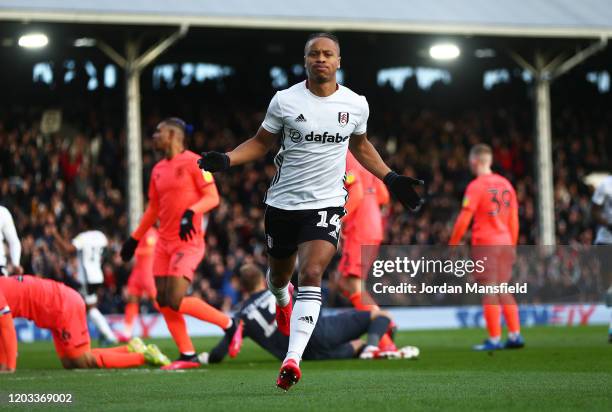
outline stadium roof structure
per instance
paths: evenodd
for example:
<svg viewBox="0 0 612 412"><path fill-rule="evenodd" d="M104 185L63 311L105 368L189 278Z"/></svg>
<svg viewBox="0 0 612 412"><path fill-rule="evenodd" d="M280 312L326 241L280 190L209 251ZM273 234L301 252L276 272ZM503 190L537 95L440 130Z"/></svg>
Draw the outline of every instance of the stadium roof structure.
<svg viewBox="0 0 612 412"><path fill-rule="evenodd" d="M511 0L333 0L288 1L266 0L226 0L222 1L180 0L169 1L163 0L82 0L76 1L54 0L0 0L0 20L39 21L152 25L176 25L280 29L319 29L345 31L437 33L479 35L503 35L521 37L607 37L612 35L612 9L609 0L535 0L527 2Z"/></svg>

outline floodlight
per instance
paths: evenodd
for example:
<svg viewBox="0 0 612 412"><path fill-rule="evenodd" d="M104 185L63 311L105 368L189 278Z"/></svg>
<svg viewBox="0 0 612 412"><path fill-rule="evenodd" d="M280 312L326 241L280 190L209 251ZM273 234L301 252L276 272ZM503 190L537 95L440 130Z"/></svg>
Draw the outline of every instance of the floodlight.
<svg viewBox="0 0 612 412"><path fill-rule="evenodd" d="M456 58L460 55L460 51L459 47L454 44L450 43L442 43L440 44L436 44L431 47L429 51L430 57L437 60L451 60Z"/></svg>
<svg viewBox="0 0 612 412"><path fill-rule="evenodd" d="M30 33L24 35L19 38L18 43L20 47L29 48L40 48L45 47L48 43L48 38L45 34L39 33Z"/></svg>
<svg viewBox="0 0 612 412"><path fill-rule="evenodd" d="M74 47L94 47L96 44L96 40L92 38L78 38L73 42Z"/></svg>

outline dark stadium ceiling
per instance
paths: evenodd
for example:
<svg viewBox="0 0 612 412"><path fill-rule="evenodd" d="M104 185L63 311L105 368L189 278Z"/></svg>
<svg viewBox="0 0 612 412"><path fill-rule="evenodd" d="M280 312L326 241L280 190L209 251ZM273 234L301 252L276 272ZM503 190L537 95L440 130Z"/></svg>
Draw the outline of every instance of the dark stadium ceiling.
<svg viewBox="0 0 612 412"><path fill-rule="evenodd" d="M529 38L428 34L378 33L349 32L336 32L341 40L343 58L351 63L380 67L408 64L421 65L425 64L434 65L457 64L433 62L427 54L428 48L435 42L449 40L460 46L462 55L459 60L462 64L485 69L502 65L515 65L507 51L513 50L531 60L534 52L539 49L552 57L562 52L571 53L592 43L596 39ZM143 26L33 22L29 23L3 22L0 26L0 57L6 61L26 55L31 58L57 59L82 56L92 59L102 58L102 52L95 47L79 48L74 46L76 39L102 39L122 54L127 38L140 39L143 50L175 31L179 27L159 26ZM160 61L206 61L237 66L261 63L270 64L287 64L300 62L305 38L311 31L191 27L186 35L160 57ZM31 32L44 32L49 38L49 47L39 50L22 50L17 45L18 36ZM609 67L612 60L610 48L592 58L591 64Z"/></svg>

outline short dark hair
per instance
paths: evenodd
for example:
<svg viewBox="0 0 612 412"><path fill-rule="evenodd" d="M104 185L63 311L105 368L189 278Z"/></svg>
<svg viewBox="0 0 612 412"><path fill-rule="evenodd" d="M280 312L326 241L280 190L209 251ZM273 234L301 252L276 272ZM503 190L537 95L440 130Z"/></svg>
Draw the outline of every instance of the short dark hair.
<svg viewBox="0 0 612 412"><path fill-rule="evenodd" d="M340 46L338 38L333 34L326 32L317 32L319 33L314 33L309 35L305 44L304 48L304 52L306 55L306 51L309 44L312 40L319 38L327 38L331 40L336 44L338 51L338 55L340 55Z"/></svg>
<svg viewBox="0 0 612 412"><path fill-rule="evenodd" d="M97 215L93 211L89 210L84 214L82 215L80 220L82 225L86 230L90 230L94 229L97 225L99 220Z"/></svg>
<svg viewBox="0 0 612 412"><path fill-rule="evenodd" d="M193 132L193 126L189 124L188 125L185 121L178 117L168 117L161 122L167 125L172 126L173 126L181 130L184 134L188 136L189 135Z"/></svg>
<svg viewBox="0 0 612 412"><path fill-rule="evenodd" d="M240 274L240 282L241 288L245 291L250 293L256 290L260 284L264 276L262 271L259 267L254 264L246 264L241 266L239 270Z"/></svg>

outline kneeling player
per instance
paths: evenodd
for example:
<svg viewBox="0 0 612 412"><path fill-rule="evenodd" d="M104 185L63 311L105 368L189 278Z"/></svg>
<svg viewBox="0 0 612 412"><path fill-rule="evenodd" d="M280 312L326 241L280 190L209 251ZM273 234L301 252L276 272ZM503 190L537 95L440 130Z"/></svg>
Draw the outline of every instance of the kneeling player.
<svg viewBox="0 0 612 412"><path fill-rule="evenodd" d="M21 317L31 320L40 328L50 329L57 354L64 368L68 369L79 368L126 368L140 366L146 363L154 365L165 365L170 363L168 358L154 345L145 346L140 339L133 339L129 345L111 348L91 349L86 319L86 305L82 298L76 291L56 281L26 275L10 277L0 277L0 372L14 372L16 368L17 352L17 339L12 317Z"/></svg>
<svg viewBox="0 0 612 412"><path fill-rule="evenodd" d="M332 316L326 316L319 319L303 356L304 360L320 360L354 358L370 359L377 358L381 352L378 346L380 339L386 332L391 321L390 314L380 310L372 310L371 312L351 310ZM275 322L276 300L272 293L267 289L263 273L255 265L246 265L241 268L240 275L241 287L248 297L237 314L240 322L238 327L243 336L250 337L261 347L279 359L284 359L290 339L279 331ZM209 353L204 353L199 356L201 363L219 363L228 353L232 357L236 356L240 349L237 345L234 330L228 332L219 344ZM398 351L385 353L385 357L400 358L409 358L418 356L418 348L406 347ZM367 333L367 342L360 340L360 336Z"/></svg>

